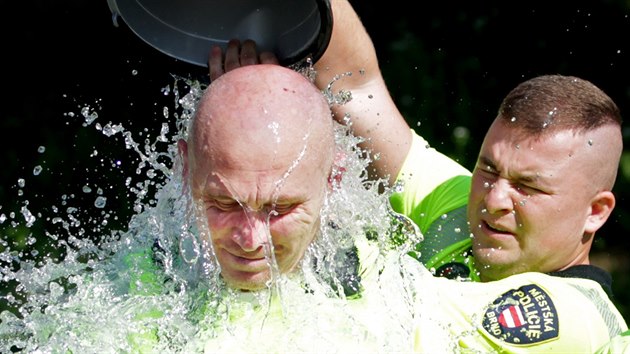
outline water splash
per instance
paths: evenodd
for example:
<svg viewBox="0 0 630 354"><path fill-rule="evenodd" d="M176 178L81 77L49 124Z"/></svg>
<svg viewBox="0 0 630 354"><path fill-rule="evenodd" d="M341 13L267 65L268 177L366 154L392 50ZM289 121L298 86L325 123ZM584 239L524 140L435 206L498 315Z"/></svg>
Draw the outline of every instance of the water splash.
<svg viewBox="0 0 630 354"><path fill-rule="evenodd" d="M159 353L197 353L207 346L223 349L242 348L259 351L288 348L306 352L339 350L345 342L353 352L361 348L389 348L393 351L407 350L413 317L411 293L399 279L404 274L395 266L393 272L383 272L386 263L385 250L392 248L393 234L405 236L395 240L402 249L417 241L415 226L403 218L393 218L386 193L379 193L384 181L367 181L367 153L357 146L362 140L353 136L345 126L335 124L338 153L347 157L337 167L342 178L334 180L333 191L327 196L323 212L320 234L305 255L300 273L277 277L274 285L282 289L282 297L274 297L271 290L244 294L225 287L211 245L202 241L210 238L181 178L182 167L175 142L187 138L189 123L204 87L197 82L178 78L162 92L174 98L173 107L162 109L163 118L175 121L161 123L159 133L153 140L146 135L142 142L121 124L102 122L97 110L88 105L68 117L82 118L85 129L93 128L114 143L120 138L125 148L135 156L135 164L117 158L109 167L115 168L123 164L132 164L135 174L123 177L132 214L124 228L114 228L108 221L119 217L110 204L109 190L87 181L81 184L82 193L88 195L100 188L90 210L73 205L78 195L68 192L46 212L33 212L25 200L21 208L22 221L10 213L11 222L4 231L0 246L0 272L2 308L0 314L0 351L55 353L60 352L130 352L150 342ZM363 242L366 236L377 245L367 264L351 263L354 247ZM362 291L368 291L380 306L371 305L369 313L355 311L347 299L362 296ZM363 289L365 281L371 281L370 289ZM259 323L259 326L242 326L243 323ZM286 330L269 334L279 326ZM99 158L95 148L90 156ZM181 93L182 80L187 91Z"/></svg>

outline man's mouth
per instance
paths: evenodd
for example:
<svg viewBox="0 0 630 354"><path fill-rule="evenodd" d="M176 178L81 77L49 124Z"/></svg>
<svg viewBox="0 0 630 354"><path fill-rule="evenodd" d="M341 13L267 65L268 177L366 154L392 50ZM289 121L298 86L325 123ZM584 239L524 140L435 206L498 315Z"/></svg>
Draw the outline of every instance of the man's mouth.
<svg viewBox="0 0 630 354"><path fill-rule="evenodd" d="M507 228L497 224L492 224L486 221L482 221L483 224L486 229L494 233L508 234L512 234L512 232Z"/></svg>
<svg viewBox="0 0 630 354"><path fill-rule="evenodd" d="M269 269L269 261L265 255L257 253L255 254L238 254L232 253L226 250L223 250L225 258L236 268L242 271L252 272L255 271L263 271Z"/></svg>

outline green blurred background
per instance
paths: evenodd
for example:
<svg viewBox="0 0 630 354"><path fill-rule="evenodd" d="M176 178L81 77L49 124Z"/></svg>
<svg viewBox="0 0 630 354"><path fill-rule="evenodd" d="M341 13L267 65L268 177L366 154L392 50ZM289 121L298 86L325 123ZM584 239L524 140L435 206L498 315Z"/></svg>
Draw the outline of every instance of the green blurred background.
<svg viewBox="0 0 630 354"><path fill-rule="evenodd" d="M36 0L28 2L2 2L13 21L1 22L4 66L0 116L2 167L0 171L0 215L8 218L0 224L1 246L23 251L22 257L54 256L58 251L51 247L47 234L69 234L97 239L111 230L124 229L132 214L131 207L135 199L126 184L129 177L137 178L138 155L126 148L122 139L105 137L93 127L85 128L77 117L83 108L98 116L95 122L121 124L141 143L144 139L154 140L164 122L172 119L175 96L163 90L174 82L173 75L205 80L205 70L170 58L146 44L123 25L114 28L106 0ZM516 84L535 75L554 73L580 76L591 81L606 91L619 104L623 116L630 120L630 0L577 1L552 3L548 1L509 2L505 1L377 2L354 0L353 4L373 38L385 77L392 94L411 125L440 150L472 169L482 139L502 99ZM618 197L618 205L613 216L596 237L592 262L613 273L615 300L626 319L630 322L630 199L630 154L625 151L615 191ZM68 226L51 223L54 215L65 215L72 206L79 206L75 214L78 223ZM83 191L85 185L94 190L101 188L108 197L107 209L94 207L94 195ZM27 207L38 221L26 228L22 211ZM627 147L630 134L627 123L623 134ZM33 172L38 165L43 169L38 175ZM165 114L164 106L172 108Z"/></svg>

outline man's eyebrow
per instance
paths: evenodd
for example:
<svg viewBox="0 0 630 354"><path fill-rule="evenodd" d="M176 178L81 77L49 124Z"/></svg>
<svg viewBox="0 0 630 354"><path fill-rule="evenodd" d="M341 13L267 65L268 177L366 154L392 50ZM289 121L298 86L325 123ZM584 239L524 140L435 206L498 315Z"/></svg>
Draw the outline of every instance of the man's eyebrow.
<svg viewBox="0 0 630 354"><path fill-rule="evenodd" d="M509 179L522 183L534 182L541 181L541 176L537 173L522 173L520 172L516 174L512 173L509 177ZM489 158L485 156L480 156L479 161L480 163L487 166L484 170L489 170L499 172L494 162Z"/></svg>
<svg viewBox="0 0 630 354"><path fill-rule="evenodd" d="M480 156L479 158L479 162L484 165L488 166L491 169L495 171L497 170L495 163L489 158L485 156Z"/></svg>

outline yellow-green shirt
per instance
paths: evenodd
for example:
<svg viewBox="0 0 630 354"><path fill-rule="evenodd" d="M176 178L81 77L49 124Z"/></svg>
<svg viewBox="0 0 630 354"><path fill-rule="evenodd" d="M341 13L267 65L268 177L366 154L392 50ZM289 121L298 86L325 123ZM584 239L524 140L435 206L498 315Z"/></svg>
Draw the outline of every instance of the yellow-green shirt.
<svg viewBox="0 0 630 354"><path fill-rule="evenodd" d="M392 194L390 200L393 210L408 217L417 224L424 237L423 241L417 244L415 250L409 254L417 259L435 273L450 278L464 277L479 280L475 270L473 260L469 253L472 242L468 227L466 211L470 189L471 173L457 162L429 146L428 142L418 135L412 129L413 137L412 145L396 181L402 184L402 191Z"/></svg>
<svg viewBox="0 0 630 354"><path fill-rule="evenodd" d="M579 278L562 278L535 272L514 275L494 282L461 282L434 276L432 281L425 280L417 324L414 329L416 334L414 349L420 353L485 353L489 352L508 353L593 353L620 333L628 329L624 319L597 282Z"/></svg>

